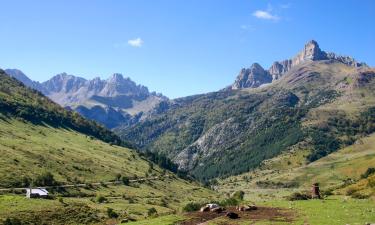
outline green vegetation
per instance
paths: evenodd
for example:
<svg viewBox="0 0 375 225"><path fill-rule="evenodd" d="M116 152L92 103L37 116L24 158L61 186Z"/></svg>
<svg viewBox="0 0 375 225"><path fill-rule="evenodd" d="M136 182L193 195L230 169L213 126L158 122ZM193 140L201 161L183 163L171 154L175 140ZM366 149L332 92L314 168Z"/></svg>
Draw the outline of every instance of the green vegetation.
<svg viewBox="0 0 375 225"><path fill-rule="evenodd" d="M66 110L50 100L37 91L26 87L20 82L6 75L4 71L0 69L0 112L7 117L18 117L33 123L40 124L44 123L56 127L69 128L85 134L90 135L106 142L118 145L131 146L120 139L114 134L96 123L85 119L75 112Z"/></svg>
<svg viewBox="0 0 375 225"><path fill-rule="evenodd" d="M293 72L276 82L263 88L236 90L227 89L216 92L176 99L170 109L160 114L155 115L129 129L117 129L116 132L126 139L134 140L135 144L146 151L156 152L175 160L192 175L204 183L209 183L210 179L218 177L227 177L243 173L260 167L263 161L274 158L297 145L305 145L301 150L305 152L302 162L308 161L313 162L353 143L358 139L375 131L375 108L374 73L372 69L367 72L359 68L350 67L336 62L313 62L296 68Z"/></svg>
<svg viewBox="0 0 375 225"><path fill-rule="evenodd" d="M23 222L34 222L38 224L90 224L103 224L103 218L97 216L103 214L107 215L107 208L111 208L119 215L118 220L129 217L137 219L144 219L148 209L154 207L159 214L169 214L181 209L187 202L200 200L217 199L217 195L193 182L180 179L174 175L154 165L152 171L156 176L160 176L160 180L153 180L135 183L128 181L137 177L141 178L149 171L150 163L139 156L135 151L121 147L105 143L72 130L57 128L46 125L39 125L5 117L0 114L5 119L0 120L0 152L1 156L0 179L1 187L28 187L27 183L32 182L39 185L88 183L85 187L77 187L49 189L52 196L56 196L56 200L25 199L23 192L20 196L8 195L0 195L0 221L10 218L18 218ZM118 174L122 174L121 178L128 185L91 185L90 183L113 181L117 180ZM63 214L67 219L62 220Z"/></svg>
<svg viewBox="0 0 375 225"><path fill-rule="evenodd" d="M202 203L190 202L184 206L183 209L184 212L191 212L198 211L201 207L201 206L205 204Z"/></svg>
<svg viewBox="0 0 375 225"><path fill-rule="evenodd" d="M77 114L65 110L38 93L25 87L18 82L0 72L0 156L0 188L10 188L0 192L0 222L18 223L15 218L24 224L101 224L114 220L119 223L124 219L140 220L147 216L148 210L153 208L161 215L171 214L179 210L188 202L204 199L217 199L217 194L200 186L194 182L184 180L150 162L133 150L117 145L121 143L117 136L92 122L87 121ZM25 193L13 188L24 187L30 186L60 186L48 189L51 199L25 199ZM134 181L133 179L145 178L145 174L150 175L150 180ZM159 179L152 179L151 175L157 177ZM67 184L72 187L60 187Z"/></svg>
<svg viewBox="0 0 375 225"><path fill-rule="evenodd" d="M146 220L142 221L132 222L128 223L124 223L124 225L128 225L126 224L133 225L151 225L149 224L156 225L175 225L176 223L184 220L183 216L177 215L167 215L169 216L164 216Z"/></svg>

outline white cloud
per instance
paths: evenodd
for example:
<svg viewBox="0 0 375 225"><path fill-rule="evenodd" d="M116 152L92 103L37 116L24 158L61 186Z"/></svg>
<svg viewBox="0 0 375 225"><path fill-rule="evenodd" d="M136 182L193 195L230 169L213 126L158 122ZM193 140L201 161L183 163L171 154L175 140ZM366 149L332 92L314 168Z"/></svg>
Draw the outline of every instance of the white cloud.
<svg viewBox="0 0 375 225"><path fill-rule="evenodd" d="M133 39L128 40L128 45L132 46L133 47L142 47L143 43L144 43L142 39L138 37L139 38Z"/></svg>
<svg viewBox="0 0 375 225"><path fill-rule="evenodd" d="M280 19L277 15L272 15L270 12L261 10L256 10L252 15L260 19L270 20L277 21Z"/></svg>

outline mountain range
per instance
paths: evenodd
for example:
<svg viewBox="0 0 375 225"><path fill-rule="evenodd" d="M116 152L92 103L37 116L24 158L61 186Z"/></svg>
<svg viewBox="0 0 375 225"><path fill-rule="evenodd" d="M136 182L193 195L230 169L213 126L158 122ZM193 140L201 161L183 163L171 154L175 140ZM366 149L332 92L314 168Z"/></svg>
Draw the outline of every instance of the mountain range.
<svg viewBox="0 0 375 225"><path fill-rule="evenodd" d="M145 151L154 151L166 155L179 165L180 169L185 170L200 180L205 180L242 173L259 167L264 160L271 159L286 151L307 151L304 157L307 163L326 156L340 148L353 143L359 138L374 131L375 105L375 70L364 63L360 63L351 58L321 51L316 41L309 41L294 58L274 63L269 70L265 70L256 62L249 68L242 69L235 82L227 88L211 93L175 99L168 110L128 127L114 129L122 138L133 141L137 146Z"/></svg>
<svg viewBox="0 0 375 225"><path fill-rule="evenodd" d="M89 119L95 120L110 128L116 127L120 124L132 124L146 117L157 106L162 102L169 99L161 94L153 92L149 92L148 88L142 85L138 85L129 78L124 78L121 74L116 73L106 80L102 80L98 77L91 80L87 80L83 78L63 73L57 75L46 81L41 83L30 80L22 71L15 69L5 69L6 73L22 82L27 86L39 91L55 102L68 109L75 110L85 117Z"/></svg>
<svg viewBox="0 0 375 225"><path fill-rule="evenodd" d="M374 115L375 97L373 85L375 74L374 69L347 56L342 56L321 50L317 42L313 40L306 43L302 50L290 59L275 61L267 71L256 62L249 67L241 69L233 84L216 92L185 97L171 100L160 94L150 93L146 87L136 84L128 78L123 78L122 74L115 74L107 80L97 78L90 80L66 74L60 74L43 83L35 82L18 70L6 70L7 74L14 77L30 87L38 90L62 106L78 112L85 117L99 122L112 129L125 140L129 140L142 151L148 151L164 155L178 164L180 170L184 170L201 180L208 180L220 176L226 176L242 173L258 167L265 160L275 157L283 152L293 149L309 150L305 157L306 161L314 161L352 142L375 129L371 119ZM341 128L342 121L348 124L355 124L354 128Z"/></svg>

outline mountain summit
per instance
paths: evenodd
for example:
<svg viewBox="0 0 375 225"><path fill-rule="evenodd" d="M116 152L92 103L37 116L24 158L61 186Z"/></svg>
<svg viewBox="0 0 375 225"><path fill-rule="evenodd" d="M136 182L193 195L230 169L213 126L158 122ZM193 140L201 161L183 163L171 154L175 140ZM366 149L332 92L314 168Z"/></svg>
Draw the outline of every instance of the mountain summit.
<svg viewBox="0 0 375 225"><path fill-rule="evenodd" d="M343 63L349 66L357 67L366 66L366 64L357 62L353 58L346 56L341 56L334 53L328 53L320 49L319 44L314 40L312 40L307 42L302 50L293 58L274 62L268 70L264 70L259 64L255 63L248 69L244 68L242 69L234 82L231 87L232 89L249 88L255 88L279 79L292 68L306 62L311 61L329 60L336 61ZM258 69L254 70L254 65L257 64ZM262 68L262 70L258 68Z"/></svg>
<svg viewBox="0 0 375 225"><path fill-rule="evenodd" d="M50 79L41 83L33 81L26 76L21 70L14 69L5 70L8 75L15 78L23 83L27 86L39 91L61 106L74 110L78 112L85 117L89 119L95 120L110 128L125 124L133 123L145 117L150 113L163 101L167 101L169 99L161 94L153 92L149 92L148 88L142 85L137 84L129 78L125 78L121 73L115 73L107 79L103 80L98 77L91 80L65 73L61 73L54 76Z"/></svg>

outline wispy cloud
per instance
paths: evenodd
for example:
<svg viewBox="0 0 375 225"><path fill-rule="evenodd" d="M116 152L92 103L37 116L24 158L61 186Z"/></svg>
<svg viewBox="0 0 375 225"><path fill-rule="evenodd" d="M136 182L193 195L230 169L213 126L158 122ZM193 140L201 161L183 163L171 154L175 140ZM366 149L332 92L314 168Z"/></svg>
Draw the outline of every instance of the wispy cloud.
<svg viewBox="0 0 375 225"><path fill-rule="evenodd" d="M252 15L256 17L256 18L268 20L278 21L280 18L279 16L271 14L271 12L269 11L260 10L256 10Z"/></svg>
<svg viewBox="0 0 375 225"><path fill-rule="evenodd" d="M142 47L143 43L144 43L142 39L138 37L138 38L128 40L128 45L132 46L133 47Z"/></svg>

